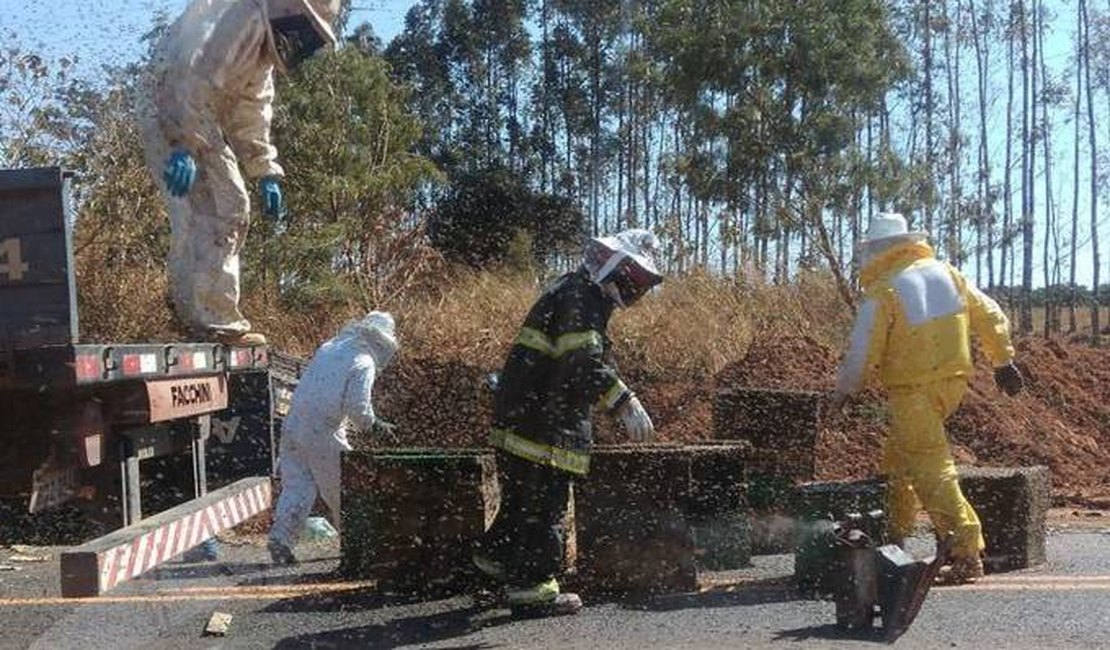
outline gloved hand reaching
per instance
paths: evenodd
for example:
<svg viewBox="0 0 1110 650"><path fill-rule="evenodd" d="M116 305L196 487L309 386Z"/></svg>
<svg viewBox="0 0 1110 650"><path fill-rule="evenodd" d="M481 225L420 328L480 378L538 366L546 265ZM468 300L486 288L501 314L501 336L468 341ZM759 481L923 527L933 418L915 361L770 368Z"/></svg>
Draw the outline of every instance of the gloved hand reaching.
<svg viewBox="0 0 1110 650"><path fill-rule="evenodd" d="M191 188L196 178L197 170L195 160L187 150L180 148L175 148L167 160L163 175L163 180L171 196L178 197L185 196Z"/></svg>
<svg viewBox="0 0 1110 650"><path fill-rule="evenodd" d="M994 374L995 381L998 388L1010 396L1015 396L1023 389L1024 385L1023 377L1017 367L1012 362L1006 365L996 368Z"/></svg>
<svg viewBox="0 0 1110 650"><path fill-rule="evenodd" d="M260 180L260 189L262 200L262 211L264 215L273 219L279 219L284 216L285 211L282 193L279 178L275 176L266 176Z"/></svg>
<svg viewBox="0 0 1110 650"><path fill-rule="evenodd" d="M632 442L648 442L654 437L654 427L650 417L637 397L633 395L619 407L618 414Z"/></svg>

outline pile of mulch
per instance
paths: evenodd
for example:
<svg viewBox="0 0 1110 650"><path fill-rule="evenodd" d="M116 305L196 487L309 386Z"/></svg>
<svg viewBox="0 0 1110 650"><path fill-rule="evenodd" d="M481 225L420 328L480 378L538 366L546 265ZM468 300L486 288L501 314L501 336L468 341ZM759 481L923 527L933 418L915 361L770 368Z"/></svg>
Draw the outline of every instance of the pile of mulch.
<svg viewBox="0 0 1110 650"><path fill-rule="evenodd" d="M1015 399L1001 396L995 387L989 365L981 363L968 396L950 423L949 432L953 442L969 451L976 465L1046 465L1051 469L1054 493L1063 500L1080 503L1110 495L1110 381L1110 350L1052 340L1029 338L1017 342L1017 364L1027 379L1027 391Z"/></svg>
<svg viewBox="0 0 1110 650"><path fill-rule="evenodd" d="M1017 398L1008 398L996 390L990 365L982 359L965 401L947 425L957 463L1009 466L1046 464L1051 471L1056 498L1080 504L1110 496L1110 351L1067 342L1028 338L1018 342L1018 364L1027 378L1028 390ZM741 387L828 392L834 387L839 351L804 335L754 342L745 357L725 367L716 377L662 376L644 371L633 361L620 369L654 419L660 441L686 442L713 438L712 402L719 388ZM453 361L401 358L384 373L376 389L376 408L399 426L399 446L463 447L484 445L490 423L492 398L485 379L497 367L481 368ZM870 391L851 402L844 414L825 414L818 437L817 474L821 480L860 478L877 472L886 427L886 408L880 392ZM619 424L601 415L595 419L597 441L604 443L624 440Z"/></svg>
<svg viewBox="0 0 1110 650"><path fill-rule="evenodd" d="M990 364L980 356L969 393L947 425L956 463L986 466L1011 466L1046 465L1051 469L1054 492L1059 500L1085 504L1110 495L1110 396L1110 351L1062 341L1028 338L1017 341L1017 364L1027 379L1027 390L1016 398L1007 397L996 389ZM877 472L886 430L887 413L882 394L871 390L851 402L843 415L825 414L818 440L816 477L823 480L861 478ZM807 338L756 343L746 358L722 372L718 383L778 389L829 391L834 387L838 352Z"/></svg>

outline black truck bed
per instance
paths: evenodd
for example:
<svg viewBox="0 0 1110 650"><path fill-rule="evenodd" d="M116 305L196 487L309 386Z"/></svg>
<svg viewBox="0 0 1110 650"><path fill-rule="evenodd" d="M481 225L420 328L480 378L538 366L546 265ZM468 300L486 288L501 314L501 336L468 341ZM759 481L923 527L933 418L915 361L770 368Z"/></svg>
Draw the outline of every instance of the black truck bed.
<svg viewBox="0 0 1110 650"><path fill-rule="evenodd" d="M73 215L70 194L70 174L57 167L26 169L0 170L0 389L51 389L76 387L139 379L185 377L266 368L267 347L232 347L211 343L86 344L80 343L72 246Z"/></svg>

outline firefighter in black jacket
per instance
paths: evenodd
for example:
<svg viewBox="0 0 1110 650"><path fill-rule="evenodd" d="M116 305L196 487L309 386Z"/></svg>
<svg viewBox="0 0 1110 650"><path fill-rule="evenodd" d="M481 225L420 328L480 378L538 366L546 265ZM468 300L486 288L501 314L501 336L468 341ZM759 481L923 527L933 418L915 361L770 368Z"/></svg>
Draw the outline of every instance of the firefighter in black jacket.
<svg viewBox="0 0 1110 650"><path fill-rule="evenodd" d="M620 417L632 441L648 441L654 433L652 422L637 398L606 361L609 343L605 332L614 307L628 307L663 279L652 258L658 240L647 230L634 229L589 241L582 266L556 280L535 302L515 340L499 378L490 443L496 448L501 488L501 507L491 528L478 544L472 560L479 569L507 584L509 605L517 615L548 615L578 612L582 602L576 594L561 593L556 576L564 555L563 525L572 478L587 474L592 440L591 414L595 406Z"/></svg>

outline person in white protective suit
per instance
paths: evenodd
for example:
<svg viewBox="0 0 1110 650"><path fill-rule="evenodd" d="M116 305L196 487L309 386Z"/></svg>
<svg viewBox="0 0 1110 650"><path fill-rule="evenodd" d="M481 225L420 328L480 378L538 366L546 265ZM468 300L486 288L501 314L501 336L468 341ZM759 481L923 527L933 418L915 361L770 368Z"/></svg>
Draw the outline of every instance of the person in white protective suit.
<svg viewBox="0 0 1110 650"><path fill-rule="evenodd" d="M254 331L240 311L239 257L248 229L250 200L243 174L257 181L264 215L278 220L284 213L281 184L284 174L270 136L275 70L288 71L316 51L336 44L332 23L338 15L340 0L193 0L155 46L149 77L137 107L150 171L165 190L172 225L168 266L171 302L179 318L195 335L230 344L263 344L266 337Z"/></svg>
<svg viewBox="0 0 1110 650"><path fill-rule="evenodd" d="M313 508L318 492L330 511L333 523L339 528L340 506L340 465L342 452L352 449L347 437L348 430L361 434L377 429L388 431L392 426L376 418L372 403L372 391L377 373L388 364L398 349L392 315L375 311L344 327L337 336L326 342L317 350L295 389L280 441L279 468L281 491L275 510L275 519L269 534L269 549L274 563L289 564L295 562L292 549Z"/></svg>

